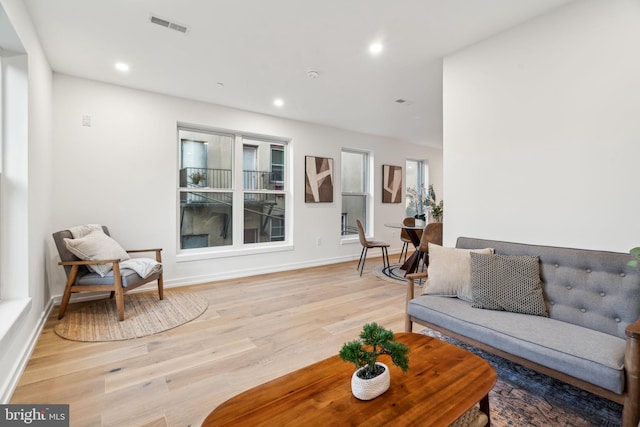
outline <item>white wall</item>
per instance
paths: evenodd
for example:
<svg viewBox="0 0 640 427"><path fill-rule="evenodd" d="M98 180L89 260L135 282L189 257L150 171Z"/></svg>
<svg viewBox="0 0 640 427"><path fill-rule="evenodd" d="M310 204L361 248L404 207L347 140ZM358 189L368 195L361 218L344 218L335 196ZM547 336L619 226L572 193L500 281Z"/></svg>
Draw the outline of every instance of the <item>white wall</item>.
<svg viewBox="0 0 640 427"><path fill-rule="evenodd" d="M51 218L52 194L52 73L42 49L23 2L19 0L0 0L0 4L9 19L27 54L26 67L20 58L9 59L17 69L28 73L25 89L20 93L25 97L27 117L18 118L14 110L9 115L11 122L6 125L12 128L23 126L22 119L26 125L26 132L10 132L10 137L2 142L9 147L4 159L7 174L2 189L7 191L2 200L1 221L11 221L2 225L2 280L11 279L10 283L3 282L3 305L28 300L24 310L6 336L0 339L0 403L7 402L27 359L48 311L50 299L45 274L46 249L52 226ZM17 205L20 212L15 211Z"/></svg>
<svg viewBox="0 0 640 427"><path fill-rule="evenodd" d="M162 247L167 285L196 283L228 277L245 276L264 272L357 259L361 249L360 244L340 245L340 222L340 153L342 147L371 150L375 160L375 238L391 241L396 251L401 247L397 231L382 226L386 222L400 222L404 215L404 204L381 204L381 164L404 165L406 158L429 159L432 183L441 189L442 150L301 122L294 121L86 80L66 75L54 74L54 211L53 222L55 230L85 223L101 223L109 226L113 235L124 247ZM176 263L177 185L176 167L178 163L177 122L269 135L291 139L294 186L294 250L282 252ZM304 204L304 155L333 157L336 169L334 203ZM63 288L63 272L53 264L52 295L61 295ZM92 127L82 127L82 115L91 115ZM316 237L321 237L321 245L316 245Z"/></svg>
<svg viewBox="0 0 640 427"><path fill-rule="evenodd" d="M636 174L640 157L640 57L637 53L640 42L640 3L635 0L586 0L577 2L448 57L444 62L444 187L446 206L445 244L454 245L457 235L625 252L640 244L640 191Z"/></svg>

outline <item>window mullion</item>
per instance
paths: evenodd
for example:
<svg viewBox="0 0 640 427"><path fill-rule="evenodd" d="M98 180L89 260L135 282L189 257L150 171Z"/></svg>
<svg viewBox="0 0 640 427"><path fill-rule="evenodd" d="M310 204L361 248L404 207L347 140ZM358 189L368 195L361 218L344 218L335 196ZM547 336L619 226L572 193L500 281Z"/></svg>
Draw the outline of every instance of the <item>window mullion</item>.
<svg viewBox="0 0 640 427"><path fill-rule="evenodd" d="M243 246L244 236L244 199L245 193L243 177L243 137L236 133L234 143L233 176L233 246L239 248Z"/></svg>

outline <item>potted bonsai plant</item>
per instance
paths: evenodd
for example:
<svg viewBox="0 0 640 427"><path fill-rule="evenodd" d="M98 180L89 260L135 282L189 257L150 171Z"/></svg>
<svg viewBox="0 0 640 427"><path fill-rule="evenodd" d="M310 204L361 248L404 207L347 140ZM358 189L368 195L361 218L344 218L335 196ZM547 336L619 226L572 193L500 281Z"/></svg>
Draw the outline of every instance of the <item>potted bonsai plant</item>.
<svg viewBox="0 0 640 427"><path fill-rule="evenodd" d="M385 364L377 361L378 357L384 354L390 356L393 364L401 368L404 373L408 370L408 357L409 349L405 344L396 342L393 332L386 329L374 322L364 325L359 339L344 344L339 353L340 359L355 364L356 370L352 376L351 386L353 395L360 400L371 400L385 392L389 388L390 382L389 369Z"/></svg>

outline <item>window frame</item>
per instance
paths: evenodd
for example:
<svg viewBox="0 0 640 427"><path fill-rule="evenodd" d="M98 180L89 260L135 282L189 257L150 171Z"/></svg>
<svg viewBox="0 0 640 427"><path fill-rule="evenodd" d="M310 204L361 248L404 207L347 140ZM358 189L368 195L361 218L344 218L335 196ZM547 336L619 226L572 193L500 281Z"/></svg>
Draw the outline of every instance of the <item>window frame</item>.
<svg viewBox="0 0 640 427"><path fill-rule="evenodd" d="M273 144L270 147L270 156L271 174L274 174L273 169L274 165L282 168L281 174L284 179L285 175L285 164L282 164L274 162L273 153L275 151L283 151L283 162L286 155L286 150L281 145ZM273 182L277 185L281 186L284 182L284 180L275 180L274 178Z"/></svg>
<svg viewBox="0 0 640 427"><path fill-rule="evenodd" d="M177 150L176 185L176 261L181 262L230 257L293 250L293 223L294 207L292 194L293 182L291 178L293 171L291 163L291 140L286 138L227 129L210 127L182 122L178 122L176 129ZM181 244L181 194L194 189L187 187L180 187L181 148L179 135L181 130L229 136L233 136L232 157L232 180L231 188L203 188L199 191L214 193L230 193L232 198L232 244L228 245L196 248L182 249ZM261 194L275 194L284 196L284 207L285 211L284 226L285 239L281 240L253 243L244 243L244 219L245 197L246 193ZM284 181L278 189L256 189L244 188L243 177L243 150L245 145L254 145L252 141L269 144L269 156L273 145L281 146L284 152L284 168L283 173Z"/></svg>
<svg viewBox="0 0 640 427"><path fill-rule="evenodd" d="M341 243L348 243L359 242L358 232L343 235L345 227L344 222L345 213L342 208L344 196L364 196L364 204L363 227L367 236L371 236L370 226L373 222L373 203L374 199L373 194L373 164L374 160L372 151L356 148L342 147L340 154L341 163L340 166L341 177L340 182L341 187L340 230ZM345 191L342 187L343 170L344 166L342 157L343 153L359 154L363 156L363 173L362 182L364 187L362 192ZM349 220L347 216L346 220L348 229Z"/></svg>
<svg viewBox="0 0 640 427"><path fill-rule="evenodd" d="M417 166L417 170L418 180L420 184L424 186L424 192L428 188L429 182L429 164L428 160L422 159L407 158L405 161L405 173L404 177L405 183L405 215L410 217L409 205L413 198L406 190L409 186L409 182L407 176L409 169L407 162L415 162ZM423 199L427 195L422 194Z"/></svg>

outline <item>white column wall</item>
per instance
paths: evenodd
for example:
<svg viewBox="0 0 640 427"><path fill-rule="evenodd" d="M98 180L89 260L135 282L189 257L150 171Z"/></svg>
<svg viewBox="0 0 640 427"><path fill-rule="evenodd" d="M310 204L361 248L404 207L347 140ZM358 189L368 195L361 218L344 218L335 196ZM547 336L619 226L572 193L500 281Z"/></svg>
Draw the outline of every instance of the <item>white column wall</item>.
<svg viewBox="0 0 640 427"><path fill-rule="evenodd" d="M577 2L452 55L444 60L444 185L446 208L445 244L453 245L459 235L530 243L610 250L624 252L640 244L640 194L636 177L640 155L640 57L637 53L640 37L640 2L632 0L586 0Z"/></svg>
<svg viewBox="0 0 640 427"><path fill-rule="evenodd" d="M52 226L51 218L52 209L52 73L24 4L21 0L0 0L1 5L23 46L27 56L11 58L7 61L23 74L16 86L12 86L10 92L18 91L25 106L18 111L7 112L6 118L12 121L6 125L13 130L3 135L9 138L3 142L12 146L3 158L8 174L6 179L0 214L2 224L2 280L10 280L3 283L3 299L7 297L10 312L17 302L28 300L28 304L22 305L19 316L10 320L13 325L8 327L8 332L0 341L0 403L7 402L24 367L51 305L45 273L48 243ZM2 322L8 322L5 310ZM17 126L21 130L13 132Z"/></svg>

